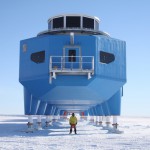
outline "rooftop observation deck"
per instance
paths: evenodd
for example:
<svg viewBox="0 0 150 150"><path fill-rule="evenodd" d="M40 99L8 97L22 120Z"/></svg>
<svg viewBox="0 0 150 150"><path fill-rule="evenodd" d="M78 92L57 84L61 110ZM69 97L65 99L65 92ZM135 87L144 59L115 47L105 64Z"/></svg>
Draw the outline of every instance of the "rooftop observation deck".
<svg viewBox="0 0 150 150"><path fill-rule="evenodd" d="M45 34L63 34L73 32L77 34L87 34L102 35L109 36L108 34L102 31L99 31L99 25L100 21L99 18L95 17L95 16L93 17L85 15L77 14L63 14L65 15L60 15L52 17L48 19L48 30L44 31L39 33L38 36Z"/></svg>

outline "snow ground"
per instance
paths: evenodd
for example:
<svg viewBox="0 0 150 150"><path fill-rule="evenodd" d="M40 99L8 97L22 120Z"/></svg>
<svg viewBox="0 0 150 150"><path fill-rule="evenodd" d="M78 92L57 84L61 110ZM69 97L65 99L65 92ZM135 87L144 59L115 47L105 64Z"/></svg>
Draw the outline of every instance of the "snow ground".
<svg viewBox="0 0 150 150"><path fill-rule="evenodd" d="M120 130L125 132L122 134L114 134L110 133L106 130L104 130L100 127L93 124L88 121L79 121L77 127L77 135L73 134L69 135L69 125L67 121L63 121L55 122L51 128L38 131L34 131L33 133L27 133L23 132L27 129L26 123L27 123L27 116L12 116L0 115L0 150L150 150L150 117L119 117ZM42 120L44 126L44 117Z"/></svg>

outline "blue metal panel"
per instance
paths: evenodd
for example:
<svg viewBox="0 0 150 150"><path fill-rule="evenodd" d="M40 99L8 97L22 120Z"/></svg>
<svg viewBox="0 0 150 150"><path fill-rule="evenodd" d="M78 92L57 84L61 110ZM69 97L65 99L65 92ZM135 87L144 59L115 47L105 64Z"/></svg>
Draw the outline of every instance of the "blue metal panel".
<svg viewBox="0 0 150 150"><path fill-rule="evenodd" d="M60 113L61 117L63 115L65 111L63 110L61 110Z"/></svg>
<svg viewBox="0 0 150 150"><path fill-rule="evenodd" d="M90 116L94 116L92 109L91 107L88 111Z"/></svg>
<svg viewBox="0 0 150 150"><path fill-rule="evenodd" d="M59 113L60 112L58 108L56 108L54 112L54 116L55 114L57 116Z"/></svg>
<svg viewBox="0 0 150 150"><path fill-rule="evenodd" d="M117 115L115 116L119 115L118 116L120 115L121 105L121 90L120 90L114 94L107 102L109 109L111 115Z"/></svg>
<svg viewBox="0 0 150 150"><path fill-rule="evenodd" d="M123 41L100 35L78 35L80 34L74 36L74 46L81 46L81 56L94 56L94 68L95 66L94 74L90 80L87 79L87 76L83 75L57 75L57 79L53 79L51 84L49 84L49 79L51 75L49 72L49 60L50 56L63 56L63 51L66 46L65 53L67 55L69 48L66 47L70 44L70 35L45 35L21 41L20 44L20 61L19 80L24 87L25 87L24 94L25 114L39 114L53 115L59 113L63 113L57 111L55 105L59 105L64 104L66 109L70 109L72 105L81 108L82 111L87 109L87 106L92 108L88 110L90 115L113 115L120 114L120 99L118 90L125 84L126 80L126 61L125 46L125 42ZM113 53L115 57L115 61L109 64L100 63L100 51L104 51L106 52ZM31 56L34 52L45 51L45 61L42 63L36 63L31 60ZM26 51L22 48L26 45ZM46 103L49 103L46 108L46 112L45 109ZM93 105L97 106L93 111ZM87 65L83 67L91 67ZM33 101L31 97L35 98ZM77 106L81 104L81 107ZM76 53L79 55L79 52ZM40 104L37 103L40 102Z"/></svg>
<svg viewBox="0 0 150 150"><path fill-rule="evenodd" d="M21 41L20 44L20 59L21 59L20 63L19 74L19 78L20 82L26 80L35 80L37 78L47 77L48 71L48 67L47 69L49 62L49 55L48 53L50 48L49 47L49 39L46 37L38 37L34 38ZM45 61L44 63L40 63L38 64L32 61L31 60L31 54L37 52L41 51L44 50L46 52L45 57ZM23 45L26 45L27 48L25 52L23 50Z"/></svg>
<svg viewBox="0 0 150 150"><path fill-rule="evenodd" d="M50 114L50 115L54 115L56 108L57 107L53 106L52 110Z"/></svg>
<svg viewBox="0 0 150 150"><path fill-rule="evenodd" d="M92 108L94 115L95 116L97 116L97 112L95 107Z"/></svg>
<svg viewBox="0 0 150 150"><path fill-rule="evenodd" d="M24 106L25 114L28 115L30 114L31 108L31 93L29 93L27 89L24 87Z"/></svg>
<svg viewBox="0 0 150 150"><path fill-rule="evenodd" d="M53 105L49 104L48 104L46 108L45 115L51 115L52 109L53 109Z"/></svg>
<svg viewBox="0 0 150 150"><path fill-rule="evenodd" d="M101 105L97 105L96 108L98 115L99 116L103 116L104 114L103 110Z"/></svg>
<svg viewBox="0 0 150 150"><path fill-rule="evenodd" d="M94 114L92 108L90 110L90 116L94 116Z"/></svg>
<svg viewBox="0 0 150 150"><path fill-rule="evenodd" d="M32 101L31 106L31 110L30 114L35 115L36 115L38 108L39 104L38 106L39 102L38 99L36 97L32 96L32 98L31 103Z"/></svg>
<svg viewBox="0 0 150 150"><path fill-rule="evenodd" d="M109 99L112 95L118 91L118 87L119 88L125 83L120 81L119 81L108 78L101 77L101 78L96 76L96 77L88 86L89 90L90 88L92 93L92 91L95 92L98 96L98 98L100 103L104 101ZM96 97L95 98L96 100Z"/></svg>
<svg viewBox="0 0 150 150"><path fill-rule="evenodd" d="M100 105L102 105L102 109L105 116L110 116L111 115L108 105L107 101L105 101L105 102Z"/></svg>
<svg viewBox="0 0 150 150"><path fill-rule="evenodd" d="M88 116L88 111L84 111L84 116Z"/></svg>
<svg viewBox="0 0 150 150"><path fill-rule="evenodd" d="M37 114L38 115L44 115L45 113L46 108L47 104L48 103L42 102L41 101L38 109Z"/></svg>
<svg viewBox="0 0 150 150"><path fill-rule="evenodd" d="M115 61L109 64L106 64L100 63L99 56L96 61L97 63L97 74L103 77L106 77L110 79L114 79L122 81L125 83L126 81L126 48L126 43L123 41L119 40L104 36L97 36L97 56L101 55L99 54L101 50L102 51L103 51L114 54L115 56Z"/></svg>

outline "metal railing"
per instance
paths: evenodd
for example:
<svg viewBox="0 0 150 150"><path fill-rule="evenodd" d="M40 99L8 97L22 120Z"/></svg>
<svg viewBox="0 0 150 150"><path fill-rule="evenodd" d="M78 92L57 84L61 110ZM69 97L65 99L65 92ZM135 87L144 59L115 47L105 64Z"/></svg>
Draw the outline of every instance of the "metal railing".
<svg viewBox="0 0 150 150"><path fill-rule="evenodd" d="M50 72L83 72L94 71L94 56L50 56L50 61L49 68Z"/></svg>

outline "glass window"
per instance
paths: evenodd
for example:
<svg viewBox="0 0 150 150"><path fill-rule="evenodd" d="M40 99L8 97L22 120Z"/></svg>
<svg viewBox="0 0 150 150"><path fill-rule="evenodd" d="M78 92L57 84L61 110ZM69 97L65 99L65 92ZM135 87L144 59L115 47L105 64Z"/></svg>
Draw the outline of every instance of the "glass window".
<svg viewBox="0 0 150 150"><path fill-rule="evenodd" d="M72 62L76 62L76 50L69 50L69 55L68 53L69 57L69 60L67 61Z"/></svg>
<svg viewBox="0 0 150 150"><path fill-rule="evenodd" d="M53 21L53 28L63 28L64 24L64 20L63 17L58 17L60 18L54 18Z"/></svg>
<svg viewBox="0 0 150 150"><path fill-rule="evenodd" d="M67 16L66 19L66 27L80 27L80 17L78 16Z"/></svg>
<svg viewBox="0 0 150 150"><path fill-rule="evenodd" d="M41 52L32 53L31 56L31 60L36 63L43 63L45 60L45 51L39 51Z"/></svg>
<svg viewBox="0 0 150 150"><path fill-rule="evenodd" d="M114 54L102 51L100 51L100 62L103 63L108 64L114 61L115 59L115 58Z"/></svg>
<svg viewBox="0 0 150 150"><path fill-rule="evenodd" d="M83 28L87 28L94 29L94 19L89 18L85 17L83 17Z"/></svg>

